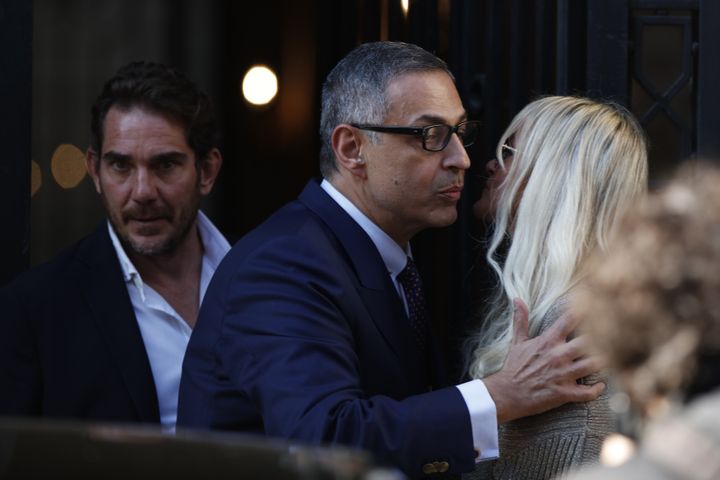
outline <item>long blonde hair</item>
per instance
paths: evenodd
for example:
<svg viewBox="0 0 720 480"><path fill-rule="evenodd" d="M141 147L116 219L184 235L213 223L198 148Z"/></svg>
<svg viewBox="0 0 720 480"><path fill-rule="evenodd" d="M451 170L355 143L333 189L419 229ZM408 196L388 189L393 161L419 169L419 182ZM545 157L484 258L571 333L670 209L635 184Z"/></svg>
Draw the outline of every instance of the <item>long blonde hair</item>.
<svg viewBox="0 0 720 480"><path fill-rule="evenodd" d="M555 302L572 288L582 275L584 264L589 254L598 248L605 249L609 237L619 218L635 200L647 191L647 151L645 137L638 123L627 110L616 104L599 102L585 98L552 96L539 99L526 106L513 120L498 143L498 158L502 159L501 148L512 136L516 150L497 202L494 231L490 239L487 260L498 277L498 284L481 329L469 338L468 372L474 378L481 378L501 369L512 337L512 300L517 297L525 301L529 309L530 336L536 335L544 316ZM498 250L506 239L511 239L505 258L501 260Z"/></svg>

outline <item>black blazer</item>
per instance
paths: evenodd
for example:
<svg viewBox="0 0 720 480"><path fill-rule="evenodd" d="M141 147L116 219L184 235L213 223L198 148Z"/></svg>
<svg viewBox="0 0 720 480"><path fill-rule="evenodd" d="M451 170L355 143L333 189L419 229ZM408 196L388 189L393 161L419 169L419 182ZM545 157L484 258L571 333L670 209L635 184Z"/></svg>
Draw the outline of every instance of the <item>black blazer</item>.
<svg viewBox="0 0 720 480"><path fill-rule="evenodd" d="M107 225L104 221L95 232L84 238L49 262L21 274L14 282L0 290L0 411L0 415L41 416L106 421L147 422L159 423L159 409L156 391L149 362L116 254L108 234Z"/></svg>

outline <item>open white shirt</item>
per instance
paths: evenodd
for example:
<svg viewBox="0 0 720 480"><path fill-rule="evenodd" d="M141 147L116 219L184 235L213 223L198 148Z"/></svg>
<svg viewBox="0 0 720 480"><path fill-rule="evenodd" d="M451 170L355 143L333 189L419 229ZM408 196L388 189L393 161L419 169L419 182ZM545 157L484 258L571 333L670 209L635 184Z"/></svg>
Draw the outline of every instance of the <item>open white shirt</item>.
<svg viewBox="0 0 720 480"><path fill-rule="evenodd" d="M474 447L479 454L475 461L485 460L499 456L497 416L496 407L482 380L473 380L456 386L460 392L467 406L470 416ZM320 186L347 213L351 216L368 235L378 250L385 264L394 285L404 302L407 313L407 304L402 287L397 280L397 276L405 266L407 256L412 256L409 244L405 251L381 229L365 215L349 200L336 189L327 180L323 180Z"/></svg>
<svg viewBox="0 0 720 480"><path fill-rule="evenodd" d="M169 432L175 431L179 385L184 355L192 330L186 322L163 297L143 281L139 273L126 254L109 220L108 228L111 239L120 263L124 279L143 340L150 364L158 397L160 418L163 430ZM201 303L211 278L219 263L231 247L225 238L200 210L197 216L197 224L204 251L202 261L199 295L199 304Z"/></svg>

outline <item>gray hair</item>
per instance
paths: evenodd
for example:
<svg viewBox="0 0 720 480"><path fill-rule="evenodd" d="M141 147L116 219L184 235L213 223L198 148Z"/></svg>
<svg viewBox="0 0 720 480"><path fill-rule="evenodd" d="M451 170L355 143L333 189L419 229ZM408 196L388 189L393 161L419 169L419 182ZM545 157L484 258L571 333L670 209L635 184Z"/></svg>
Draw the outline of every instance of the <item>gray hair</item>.
<svg viewBox="0 0 720 480"><path fill-rule="evenodd" d="M453 76L444 61L416 45L400 42L374 42L360 45L343 58L329 74L322 88L320 134L321 139L320 170L324 178L330 178L337 169L331 142L332 133L337 126L343 123L382 123L391 107L387 102L386 89L390 82L400 76L408 73L430 71L444 71L454 80ZM368 134L371 141L377 140L373 134Z"/></svg>

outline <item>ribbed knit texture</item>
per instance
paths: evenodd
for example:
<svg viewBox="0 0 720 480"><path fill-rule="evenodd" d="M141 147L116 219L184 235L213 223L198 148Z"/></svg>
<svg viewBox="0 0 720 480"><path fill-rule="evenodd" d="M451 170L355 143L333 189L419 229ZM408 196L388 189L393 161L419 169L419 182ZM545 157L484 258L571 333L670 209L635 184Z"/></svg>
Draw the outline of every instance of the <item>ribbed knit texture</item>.
<svg viewBox="0 0 720 480"><path fill-rule="evenodd" d="M571 471L583 466L597 463L603 440L612 431L614 424L608 402L607 391L597 399L587 403L571 403L541 414L509 422L500 427L499 435L500 445L500 456L497 460L480 463L474 472L462 476L464 480L496 479L535 480L561 478ZM541 333L557 320L565 309L566 299L562 298L550 309L543 319L540 330ZM606 379L599 375L593 375L583 379L583 383L592 384Z"/></svg>

